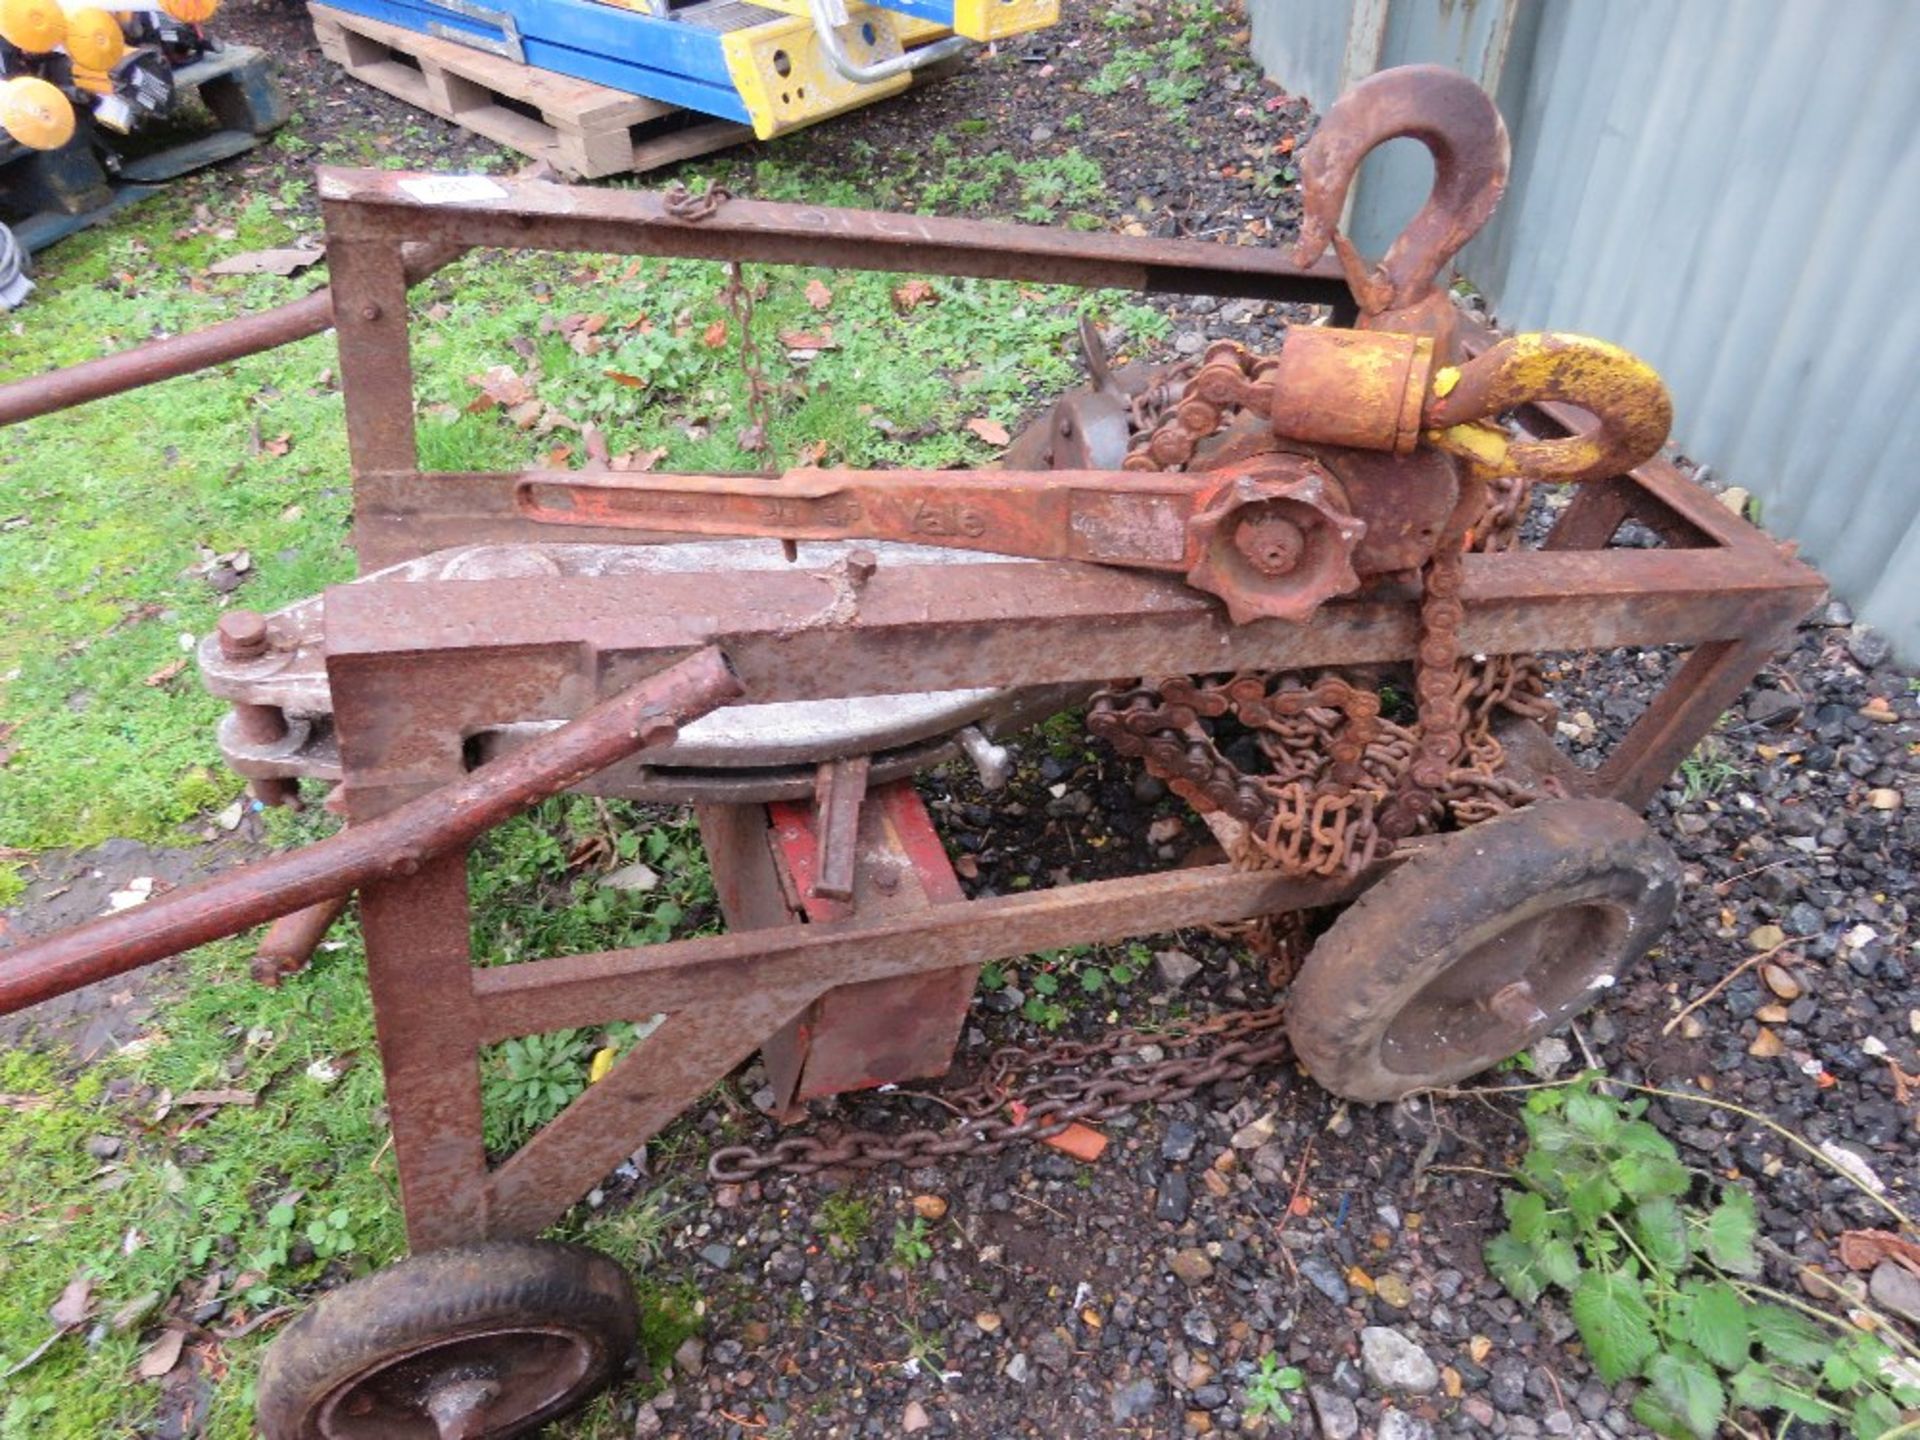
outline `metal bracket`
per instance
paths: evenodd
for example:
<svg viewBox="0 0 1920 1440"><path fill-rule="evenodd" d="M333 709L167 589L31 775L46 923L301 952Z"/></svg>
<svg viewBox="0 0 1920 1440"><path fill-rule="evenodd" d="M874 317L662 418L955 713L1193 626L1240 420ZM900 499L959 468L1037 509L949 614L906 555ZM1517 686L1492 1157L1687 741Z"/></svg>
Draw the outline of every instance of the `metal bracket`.
<svg viewBox="0 0 1920 1440"><path fill-rule="evenodd" d="M502 33L499 39L476 35L471 32L437 21L428 22L427 29L430 34L483 51L502 56L517 63L525 63L525 53L516 18L506 11L476 3L472 0L433 0L438 7L498 29Z"/></svg>

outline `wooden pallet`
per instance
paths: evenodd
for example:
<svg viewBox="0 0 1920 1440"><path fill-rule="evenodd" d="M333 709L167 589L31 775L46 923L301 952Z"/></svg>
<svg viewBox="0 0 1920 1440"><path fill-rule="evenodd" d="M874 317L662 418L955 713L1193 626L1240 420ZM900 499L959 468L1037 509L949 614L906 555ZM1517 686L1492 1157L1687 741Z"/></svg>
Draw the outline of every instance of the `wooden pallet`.
<svg viewBox="0 0 1920 1440"><path fill-rule="evenodd" d="M703 118L692 124L682 108L533 67L449 41L311 2L308 8L322 52L357 79L459 125L554 166L568 178L593 178L654 169L753 139L750 126Z"/></svg>

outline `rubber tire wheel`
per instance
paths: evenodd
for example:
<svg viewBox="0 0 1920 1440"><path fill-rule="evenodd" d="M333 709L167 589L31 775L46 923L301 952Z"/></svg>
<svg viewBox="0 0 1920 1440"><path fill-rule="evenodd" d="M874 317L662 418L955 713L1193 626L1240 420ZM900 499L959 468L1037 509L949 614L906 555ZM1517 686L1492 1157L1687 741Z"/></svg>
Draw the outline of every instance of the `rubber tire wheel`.
<svg viewBox="0 0 1920 1440"><path fill-rule="evenodd" d="M277 1337L266 1354L257 1390L256 1415L264 1440L323 1440L318 1415L326 1399L345 1383L419 1347L525 1326L566 1331L593 1350L586 1372L556 1400L504 1427L486 1431L488 1438L523 1435L584 1403L615 1378L634 1352L640 1322L632 1284L624 1270L607 1256L586 1247L542 1241L505 1241L452 1247L413 1257L328 1293Z"/></svg>
<svg viewBox="0 0 1920 1440"><path fill-rule="evenodd" d="M1296 1053L1313 1079L1338 1096L1367 1103L1397 1100L1418 1089L1454 1084L1526 1048L1586 1009L1615 978L1644 955L1673 916L1680 870L1670 850L1633 811L1610 800L1545 801L1463 830L1387 874L1338 918L1309 953L1289 994L1289 1031ZM1473 988L1471 961L1493 941L1559 909L1584 904L1605 914L1607 931L1588 953L1566 954L1540 976L1548 993L1537 998L1545 1020L1521 1026L1480 1011L1481 1032L1463 1049L1449 1039L1411 1057L1394 1042L1395 1026L1423 1004L1441 1014L1440 1002L1421 1000L1428 987L1453 972L1454 984Z"/></svg>

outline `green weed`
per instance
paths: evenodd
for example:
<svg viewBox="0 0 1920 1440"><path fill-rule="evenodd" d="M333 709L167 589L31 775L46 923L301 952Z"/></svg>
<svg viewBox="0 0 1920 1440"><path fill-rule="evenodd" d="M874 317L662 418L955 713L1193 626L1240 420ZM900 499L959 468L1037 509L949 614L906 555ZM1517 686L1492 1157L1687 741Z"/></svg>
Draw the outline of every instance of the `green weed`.
<svg viewBox="0 0 1920 1440"><path fill-rule="evenodd" d="M929 1261L934 1253L928 1237L929 1231L928 1222L924 1217L916 1216L912 1219L897 1222L892 1236L891 1253L894 1263L904 1269L911 1270Z"/></svg>
<svg viewBox="0 0 1920 1440"><path fill-rule="evenodd" d="M1706 736L1679 767L1683 801L1690 804L1718 794L1744 777L1745 769L1730 752L1725 741L1717 736Z"/></svg>
<svg viewBox="0 0 1920 1440"><path fill-rule="evenodd" d="M1262 1356L1259 1366L1247 1382L1246 1397L1246 1413L1251 1418L1266 1418L1280 1422L1290 1422L1295 1416L1287 1397L1303 1388L1306 1376L1299 1368L1291 1366L1282 1367L1275 1353L1269 1352Z"/></svg>
<svg viewBox="0 0 1920 1440"><path fill-rule="evenodd" d="M1019 979L1027 994L1020 1011L1025 1020L1054 1032L1070 1020L1074 1003L1104 1002L1111 990L1131 985L1146 969L1152 958L1147 947L1136 942L1123 947L1078 946L1043 952L1023 961L995 962L983 967L978 983L984 991L1002 990Z"/></svg>
<svg viewBox="0 0 1920 1440"><path fill-rule="evenodd" d="M852 1254L873 1232L874 1218L871 1203L864 1197L848 1190L827 1195L813 1219L814 1228L841 1254Z"/></svg>
<svg viewBox="0 0 1920 1440"><path fill-rule="evenodd" d="M1533 1092L1522 1112L1529 1148L1503 1201L1509 1227L1485 1246L1488 1269L1526 1306L1551 1288L1562 1290L1594 1368L1605 1382L1644 1381L1632 1403L1635 1416L1665 1436L1712 1440L1734 1407L1845 1427L1860 1440L1876 1440L1901 1422L1900 1407L1920 1404L1920 1388L1882 1334L1760 1283L1755 1202L1748 1190L1711 1183L1681 1162L1673 1145L1644 1117L1645 1100L1621 1101L1586 1080Z"/></svg>

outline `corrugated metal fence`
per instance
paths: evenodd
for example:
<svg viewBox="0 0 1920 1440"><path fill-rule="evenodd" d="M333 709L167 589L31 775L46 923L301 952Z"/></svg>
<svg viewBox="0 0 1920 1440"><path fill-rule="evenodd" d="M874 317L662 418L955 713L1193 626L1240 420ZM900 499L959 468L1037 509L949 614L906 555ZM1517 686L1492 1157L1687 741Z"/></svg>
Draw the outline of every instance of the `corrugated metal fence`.
<svg viewBox="0 0 1920 1440"><path fill-rule="evenodd" d="M1459 262L1506 328L1590 332L1628 346L1660 368L1676 395L1676 440L1690 456L1757 496L1764 525L1799 542L1864 618L1888 632L1907 661L1920 660L1920 406L1910 394L1920 341L1920 164L1920 4L1900 0L1405 0L1253 0L1255 48L1276 80L1325 108L1341 85L1383 66L1429 59L1465 70L1497 93L1514 139L1513 181L1499 215ZM1423 197L1431 170L1413 142L1398 142L1369 163L1356 196L1352 228L1364 251L1376 254Z"/></svg>

